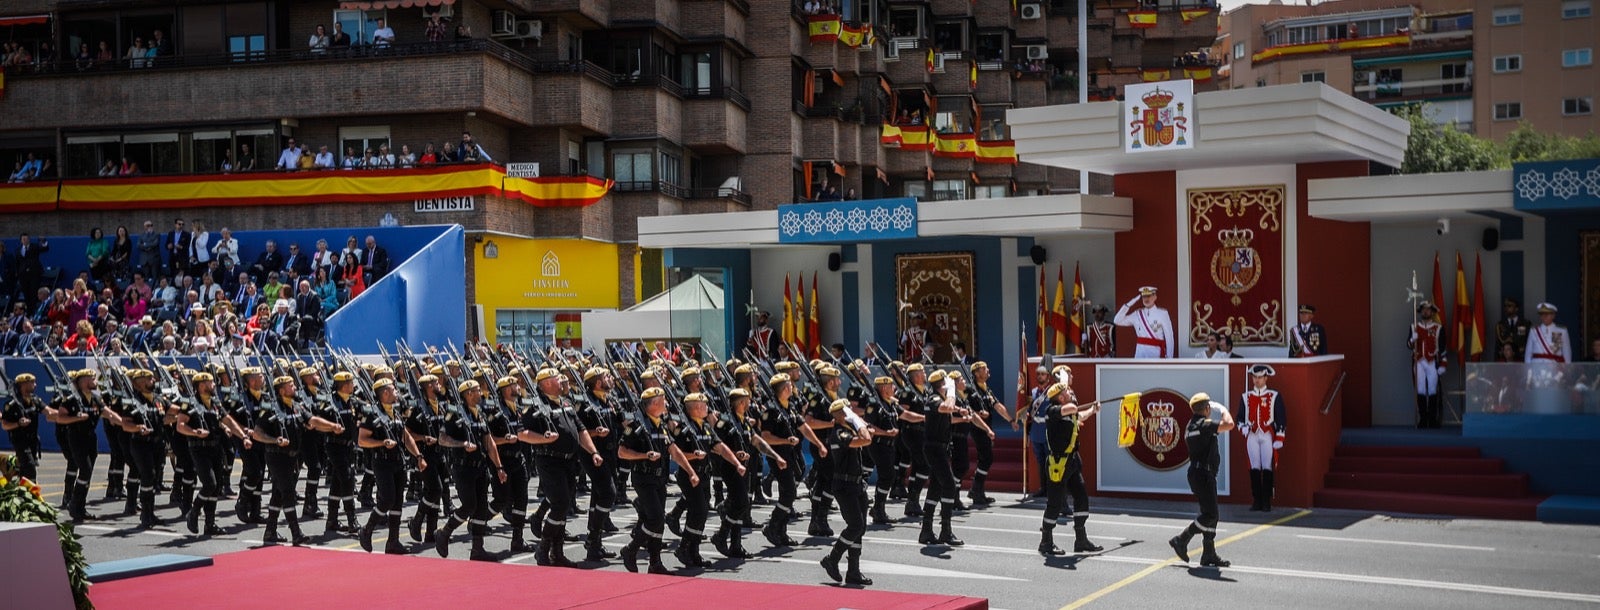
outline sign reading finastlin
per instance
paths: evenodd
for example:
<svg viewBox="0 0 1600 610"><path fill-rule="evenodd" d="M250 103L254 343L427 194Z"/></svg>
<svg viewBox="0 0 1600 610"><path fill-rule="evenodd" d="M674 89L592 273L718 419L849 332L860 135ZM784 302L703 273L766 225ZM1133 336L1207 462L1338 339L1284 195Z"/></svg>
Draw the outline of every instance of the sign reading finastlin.
<svg viewBox="0 0 1600 610"><path fill-rule="evenodd" d="M463 196L461 197L454 197L427 199L419 199L414 201L414 211L418 213L463 212L475 211L475 196Z"/></svg>
<svg viewBox="0 0 1600 610"><path fill-rule="evenodd" d="M1124 153L1192 149L1195 143L1194 126L1191 122L1194 112L1193 80L1177 80L1125 85L1125 114L1120 120L1125 122L1121 129L1125 133Z"/></svg>
<svg viewBox="0 0 1600 610"><path fill-rule="evenodd" d="M506 163L505 168L507 177L524 178L535 178L540 177L540 164L536 162L526 162L524 163Z"/></svg>
<svg viewBox="0 0 1600 610"><path fill-rule="evenodd" d="M779 243L838 243L917 238L918 204L914 197L870 200L810 203L780 205L778 209Z"/></svg>
<svg viewBox="0 0 1600 610"><path fill-rule="evenodd" d="M1522 211L1579 210L1600 207L1600 159L1584 159L1580 160L1515 163L1513 168L1514 209Z"/></svg>

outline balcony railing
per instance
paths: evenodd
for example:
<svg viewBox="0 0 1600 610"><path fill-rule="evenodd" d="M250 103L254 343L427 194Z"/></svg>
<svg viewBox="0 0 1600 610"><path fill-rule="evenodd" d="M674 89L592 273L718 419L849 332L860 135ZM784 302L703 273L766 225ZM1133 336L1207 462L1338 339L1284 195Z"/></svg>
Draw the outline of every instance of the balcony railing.
<svg viewBox="0 0 1600 610"><path fill-rule="evenodd" d="M7 73L16 76L45 73L96 73L137 70L169 70L296 62L331 61L486 53L500 57L525 68L533 61L520 53L491 40L474 39L461 41L396 44L385 47L367 46L332 48L320 53L304 48L269 50L244 52L190 53L132 60L121 58L107 62L79 60L69 58L50 63L13 67Z"/></svg>
<svg viewBox="0 0 1600 610"><path fill-rule="evenodd" d="M725 99L746 110L750 110L750 101L742 92L732 87L714 88L706 87L704 88L684 88L684 95L685 99Z"/></svg>
<svg viewBox="0 0 1600 610"><path fill-rule="evenodd" d="M688 190L687 199L728 199L748 207L752 201L751 196L737 189L729 187L711 187L707 188L693 188Z"/></svg>
<svg viewBox="0 0 1600 610"><path fill-rule="evenodd" d="M661 180L651 180L647 181L616 181L611 190L618 192L654 192L680 199L689 198L692 190L684 186Z"/></svg>

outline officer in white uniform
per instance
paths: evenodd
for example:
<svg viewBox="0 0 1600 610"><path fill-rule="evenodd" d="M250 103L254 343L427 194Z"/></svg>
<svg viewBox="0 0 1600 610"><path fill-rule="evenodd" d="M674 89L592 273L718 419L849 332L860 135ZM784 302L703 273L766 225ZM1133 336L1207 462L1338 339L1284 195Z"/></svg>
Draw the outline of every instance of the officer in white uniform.
<svg viewBox="0 0 1600 610"><path fill-rule="evenodd" d="M1131 327L1134 331L1136 336L1135 358L1175 358L1174 330L1169 313L1163 308L1156 306L1157 292L1156 287L1146 286L1139 289L1139 295L1127 303L1119 310L1114 319L1115 325Z"/></svg>
<svg viewBox="0 0 1600 610"><path fill-rule="evenodd" d="M1565 327L1555 323L1555 317L1558 310L1552 303L1543 302L1536 305L1540 323L1529 333L1525 351L1525 362L1532 363L1543 361L1560 363L1571 362L1570 335Z"/></svg>

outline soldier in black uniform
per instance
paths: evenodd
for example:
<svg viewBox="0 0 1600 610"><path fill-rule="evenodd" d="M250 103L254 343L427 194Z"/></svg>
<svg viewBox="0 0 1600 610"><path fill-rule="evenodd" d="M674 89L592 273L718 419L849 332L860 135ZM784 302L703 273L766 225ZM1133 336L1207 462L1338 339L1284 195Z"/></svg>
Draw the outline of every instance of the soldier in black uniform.
<svg viewBox="0 0 1600 610"><path fill-rule="evenodd" d="M313 414L343 427L342 433L328 435L325 441L329 494L324 535L330 537L336 534L357 535L360 531L355 520L355 485L356 454L363 411L370 407L354 394L354 375L347 370L333 374L333 392L327 401L319 403L313 409ZM341 527L339 516L342 508L345 514L345 520Z"/></svg>
<svg viewBox="0 0 1600 610"><path fill-rule="evenodd" d="M432 467L419 473L422 483L417 511L408 525L409 532L413 541L433 540L440 515L450 510L447 494L451 466L447 461L447 453L439 442L440 430L449 406L439 399L440 380L436 373L431 372L416 379L420 394L406 414L405 423L424 458Z"/></svg>
<svg viewBox="0 0 1600 610"><path fill-rule="evenodd" d="M23 373L13 379L13 394L0 412L0 426L7 432L13 449L17 456L18 474L31 480L37 480L37 468L41 458L41 447L38 435L39 419L45 408L45 404L35 393L37 382L33 374Z"/></svg>
<svg viewBox="0 0 1600 610"><path fill-rule="evenodd" d="M826 459L825 443L813 445L812 454L811 514L808 535L820 537L833 536L834 532L828 524L828 515L834 500L832 495L830 477L834 476L833 461ZM835 366L825 365L817 368L821 388L812 389L807 398L805 426L820 438L826 438L829 429L834 426L833 419L828 413L832 403L844 397L839 391L842 384L841 373Z"/></svg>
<svg viewBox="0 0 1600 610"><path fill-rule="evenodd" d="M896 395L900 406L908 412L923 417L922 421L907 421L901 426L900 446L906 453L906 459L899 461L906 466L910 481L907 485L904 515L908 518L920 518L925 515L921 495L929 480L930 468L923 448L928 417L938 406L940 399L927 385L927 374L922 363L914 363L905 368L910 382Z"/></svg>
<svg viewBox="0 0 1600 610"><path fill-rule="evenodd" d="M833 581L844 580L847 584L870 585L873 581L861 574L860 567L863 537L866 527L867 507L865 491L862 481L863 449L872 444L872 428L855 429L850 424L845 413L851 402L845 398L833 402L829 408L834 424L826 433L828 452L834 465L832 482L834 495L838 500L840 513L846 524L830 552L820 563ZM838 568L839 560L848 554L848 572L841 578Z"/></svg>
<svg viewBox="0 0 1600 610"><path fill-rule="evenodd" d="M769 542L775 546L792 546L798 543L787 535L786 527L790 516L794 514L793 503L797 494L797 475L798 465L803 463L799 451L800 436L820 447L820 443L810 428L802 424L796 409L799 401L794 398L795 387L786 373L778 373L768 382L775 402L765 408L761 424L762 439L773 447L784 461L797 467L778 469L774 474L778 489L778 497L768 523L763 529L763 533Z"/></svg>
<svg viewBox="0 0 1600 610"><path fill-rule="evenodd" d="M235 512L240 521L247 524L260 523L265 469L265 448L270 442L255 442L253 435L241 447L242 470L240 480L240 492L236 505ZM253 430L256 425L256 418L265 406L271 406L272 397L266 394L266 378L263 370L255 365L240 369L239 373L245 387L233 405L234 410L232 414L236 422L247 430Z"/></svg>
<svg viewBox="0 0 1600 610"><path fill-rule="evenodd" d="M237 438L247 436L244 431L223 408L221 402L216 399L216 382L210 373L200 372L191 377L195 395L179 404L179 411L174 417L176 431L187 438L199 487L194 506L187 514L187 526L190 532L208 537L224 533L215 523L216 506L221 494L221 483L226 480L227 474L224 466L227 456L224 448L229 438ZM200 529L200 516L204 514L204 529Z"/></svg>
<svg viewBox="0 0 1600 610"><path fill-rule="evenodd" d="M708 418L709 412L708 397L698 391L685 396L685 417L677 423L672 436L691 467L677 472L677 481L687 509L682 536L674 554L687 567L706 567L711 564L700 555L700 544L705 538L704 529L709 516L710 500L710 486L702 483L709 481L712 473L711 454L717 454L741 479L746 471L741 459L716 435Z"/></svg>
<svg viewBox="0 0 1600 610"><path fill-rule="evenodd" d="M305 435L305 447L301 454L301 458L306 470L303 500L304 504L303 512L308 519L316 519L325 516L318 502L321 481L326 470L328 434L316 432ZM306 366L300 368L297 372L303 391L300 400L312 413L319 414L326 411L331 399L323 383L320 371L314 367Z"/></svg>
<svg viewBox="0 0 1600 610"><path fill-rule="evenodd" d="M364 551L372 552L374 532L380 521L386 522L388 530L385 554L406 554L407 550L399 539L406 474L405 457L401 450L417 459L417 469L426 471L429 466L400 417L397 391L393 379L381 379L372 384L377 404L366 409L359 425L358 442L363 450L371 452L371 463L375 474L376 508L360 532L360 544ZM343 433L345 428L336 425L335 433Z"/></svg>
<svg viewBox="0 0 1600 610"><path fill-rule="evenodd" d="M1079 452L1079 432L1084 421L1098 412L1098 405L1092 404L1080 408L1070 387L1070 370L1059 366L1057 374L1065 375L1066 381L1055 383L1046 390L1047 407L1043 415L1046 432L1046 471L1041 473L1046 487L1047 504L1041 528L1040 554L1047 556L1066 554L1053 543L1053 531L1060 516L1073 516L1076 537L1073 552L1096 552L1102 550L1086 536L1088 497L1082 473L1082 464ZM1072 505L1067 504L1069 492L1072 497Z"/></svg>
<svg viewBox="0 0 1600 610"><path fill-rule="evenodd" d="M142 369L135 369L127 372L126 377L132 385L133 394L126 402L120 425L121 429L129 435L129 448L135 472L139 480L138 497L140 526L147 529L158 525L155 515L155 499L159 480L156 464L165 457L164 445L159 441L166 401L155 393L153 372Z"/></svg>
<svg viewBox="0 0 1600 610"><path fill-rule="evenodd" d="M772 457L780 470L789 466L756 432L756 417L749 409L752 399L750 392L742 387L728 391L729 410L718 417L713 427L720 442L728 447L738 459L738 464L716 463L728 485L727 499L720 508L721 522L712 539L714 547L725 557L743 559L751 556L742 546L743 524L749 520L751 504L749 471L756 465L755 451Z"/></svg>
<svg viewBox="0 0 1600 610"><path fill-rule="evenodd" d="M480 561L497 561L497 556L486 551L482 544L487 533L489 470L491 466L496 480L505 481L508 477L480 409L482 390L477 381L467 380L459 384L458 391L463 403L449 405L440 428L439 443L449 451L449 459L453 470L452 475L461 504L443 527L434 534L435 549L441 557L448 557L448 547L451 533L462 524L470 522L472 549L469 559Z"/></svg>
<svg viewBox="0 0 1600 610"><path fill-rule="evenodd" d="M536 556L537 565L564 567L578 567L565 557L563 548L568 511L574 500L573 477L578 468L577 457L580 450L585 454L584 459L597 467L604 463L578 416L571 400L563 396L561 375L555 368L544 368L534 376L538 389L534 394L534 404L523 416L519 439L533 446L532 451L540 482L541 493L549 504Z"/></svg>
<svg viewBox="0 0 1600 610"><path fill-rule="evenodd" d="M1228 567L1231 563L1217 556L1214 541L1219 517L1216 482L1220 461L1218 435L1235 429L1235 421L1225 406L1213 403L1206 393L1196 393L1189 401L1194 413L1186 429L1186 441L1191 459L1187 475L1190 488L1199 505L1199 515L1181 534L1169 540L1169 544L1184 563L1189 561L1187 548L1194 535L1201 534L1203 538L1203 552L1200 563L1203 567ZM1210 420L1212 412L1220 413L1220 421Z"/></svg>
<svg viewBox="0 0 1600 610"><path fill-rule="evenodd" d="M137 491L137 475L128 473L132 463L129 451L129 436L117 424L106 423L103 427L109 451L109 462L105 500L125 499L127 503L126 513L136 513ZM121 403L127 398L110 383L100 388L100 397L111 410L118 411L123 408ZM135 359L145 359L145 354L136 354Z"/></svg>
<svg viewBox="0 0 1600 610"><path fill-rule="evenodd" d="M922 422L923 416L902 410L895 395L895 382L890 376L878 376L873 381L875 395L865 402L865 420L876 429L868 450L875 471L876 485L872 507L870 513L873 524L881 525L894 523L892 519L887 515L885 505L892 490L897 466L897 444L902 422Z"/></svg>
<svg viewBox="0 0 1600 610"><path fill-rule="evenodd" d="M264 544L273 545L282 541L276 529L280 514L288 524L291 534L290 543L298 547L309 540L301 531L298 519L295 492L299 476L299 453L307 430L331 431L337 434L343 432L343 428L334 423L313 415L296 402L296 389L294 379L286 374L275 378L273 382L274 398L262 402L256 414L252 436L257 443L266 445L265 460L272 484L272 496L268 506Z"/></svg>
<svg viewBox="0 0 1600 610"><path fill-rule="evenodd" d="M759 428L765 409L757 397L759 393L757 384L763 381L757 377L755 366L748 364L741 364L732 368L735 388L742 389L750 396L748 411L752 424L752 431L759 439ZM776 460L771 457L758 458L747 468L746 485L751 494L751 505L769 503L763 480L764 465L766 470L777 471ZM744 527L755 527L748 510L741 518Z"/></svg>
<svg viewBox="0 0 1600 610"><path fill-rule="evenodd" d="M941 395L931 393L942 391L940 385L948 377L960 374L935 371L928 376L928 394L932 399L924 399L926 422L923 449L930 475L930 484L923 508L922 525L919 542L926 545L937 544L959 546L965 543L953 535L951 525L958 491L951 464L951 442L954 424L966 419L965 410L958 401L959 390ZM937 536L932 532L936 497L939 511L940 531Z"/></svg>
<svg viewBox="0 0 1600 610"><path fill-rule="evenodd" d="M184 386L175 380L190 375L180 364L174 363L164 367L168 374L163 380L174 385L168 389L174 391L172 396L163 395L160 400L162 419L160 430L161 445L158 449L159 463L164 463L170 447L173 458L173 480L169 502L177 505L182 513L187 514L192 507L196 478L191 452L188 447L189 438L176 431L174 417L181 408L173 399L187 399L183 394ZM159 466L157 484L162 483Z"/></svg>
<svg viewBox="0 0 1600 610"><path fill-rule="evenodd" d="M1520 314L1520 304L1516 299L1507 297L1502 302L1502 318L1496 322L1496 344L1494 348L1496 354L1502 353L1504 346L1508 345L1512 347L1514 362L1524 362L1529 333L1532 327L1531 321Z"/></svg>
<svg viewBox="0 0 1600 610"><path fill-rule="evenodd" d="M98 394L98 375L93 369L81 369L68 374L75 390L73 394L63 398L58 407L55 422L63 432L70 457L68 476L71 484L65 492L68 496L67 511L76 522L92 519L86 511L87 494L98 453L98 445L95 427L103 417L111 426L121 427L121 417L107 407Z"/></svg>
<svg viewBox="0 0 1600 610"><path fill-rule="evenodd" d="M486 421L490 434L494 439L508 477L503 487L497 489L505 508L501 512L512 529L512 541L510 550L514 553L524 553L534 550L525 540L531 466L531 460L527 450L529 446L519 441L517 437L522 428L521 417L523 393L520 381L516 376L508 375L495 380L499 400L497 405L485 405Z"/></svg>
<svg viewBox="0 0 1600 610"><path fill-rule="evenodd" d="M691 483L698 484L699 480L675 443L665 420L667 412L664 389L652 386L640 394L641 406L625 423L618 451L619 458L633 463L632 474L635 491L634 505L638 518L630 540L620 553L627 571L638 572L637 555L641 548L647 552L649 559L648 572L654 574L671 574L661 562L665 524L667 465L662 459L667 456L681 468L690 471Z"/></svg>
<svg viewBox="0 0 1600 610"><path fill-rule="evenodd" d="M617 450L625 406L613 392L614 382L609 371L600 367L590 367L582 376L586 386L586 399L580 406L579 417L593 440L603 460L601 466L595 466L590 462L584 462L590 484L589 509L585 545L587 561L600 561L617 556L603 547L601 540L605 532L617 530L609 521L616 502L616 481Z"/></svg>
<svg viewBox="0 0 1600 610"><path fill-rule="evenodd" d="M223 413L233 416L235 424L242 430L249 430L244 422L239 420L236 414L239 397L235 387L232 373L228 367L219 362L213 362L206 365L206 371L212 375L216 391L214 399ZM222 443L224 476L219 479L220 489L218 499L232 499L238 496L232 484L235 460L244 452L243 443L249 437L247 432L241 437L229 435Z"/></svg>
<svg viewBox="0 0 1600 610"><path fill-rule="evenodd" d="M977 462L968 496L974 506L987 506L995 501L985 493L986 478L995 458L993 452L995 434L989 422L991 413L997 412L1002 420L1010 421L1010 416L1002 401L996 398L987 383L990 378L989 366L981 360L970 367L973 379L967 390L967 403L972 412L973 424L982 428L971 437L976 450ZM964 475L964 467L957 475ZM966 453L958 451L962 456Z"/></svg>

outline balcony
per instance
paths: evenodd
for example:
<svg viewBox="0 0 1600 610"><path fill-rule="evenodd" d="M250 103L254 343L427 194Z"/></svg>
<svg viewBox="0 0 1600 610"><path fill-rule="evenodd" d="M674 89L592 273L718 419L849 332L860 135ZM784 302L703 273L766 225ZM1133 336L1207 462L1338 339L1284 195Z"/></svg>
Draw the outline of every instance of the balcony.
<svg viewBox="0 0 1600 610"><path fill-rule="evenodd" d="M593 27L601 27L609 23L611 19L611 0L524 0L533 6L523 9L537 16L563 16L572 18L577 22L587 21L587 25Z"/></svg>
<svg viewBox="0 0 1600 610"><path fill-rule="evenodd" d="M746 34L746 22L748 6L725 0L681 0L682 23L680 33L686 38L692 40L732 40L743 46L748 46Z"/></svg>
<svg viewBox="0 0 1600 610"><path fill-rule="evenodd" d="M588 62L560 62L556 63L535 64L538 85L531 90L531 123L536 126L550 126L586 130L593 133L608 134L612 129L611 101L613 76L600 67Z"/></svg>
<svg viewBox="0 0 1600 610"><path fill-rule="evenodd" d="M428 43L396 45L380 51L361 49L317 55L302 49L243 54L193 54L161 58L153 67L91 66L81 71L71 61L25 70L9 69L5 105L6 125L34 128L88 128L151 123L151 108L162 108L162 122L185 123L258 120L262 117L298 116L302 118L476 111L492 114L514 123L533 125L533 106L527 93L535 88L536 73L550 69L509 48L487 39L456 43ZM413 79L412 74L432 75L424 82Z"/></svg>
<svg viewBox="0 0 1600 610"><path fill-rule="evenodd" d="M682 32L680 0L661 0L646 2L624 0L614 3L611 9L609 26L614 28L623 27L661 27L674 32Z"/></svg>
<svg viewBox="0 0 1600 610"><path fill-rule="evenodd" d="M1472 94L1472 77L1460 77L1445 79L1439 78L1373 82L1367 81L1357 81L1353 87L1353 96L1369 103L1386 105L1417 101L1447 98L1469 98Z"/></svg>
<svg viewBox="0 0 1600 610"><path fill-rule="evenodd" d="M734 188L728 187L714 187L710 188L694 188L689 190L685 199L683 208L686 213L696 214L702 213L741 212L750 210L752 200L750 195Z"/></svg>
<svg viewBox="0 0 1600 610"><path fill-rule="evenodd" d="M685 114L683 118L683 145L703 154L743 154L747 149L746 135L748 116L748 101L736 90L729 88L723 91L721 96L704 95L700 96L691 95L683 104Z"/></svg>

